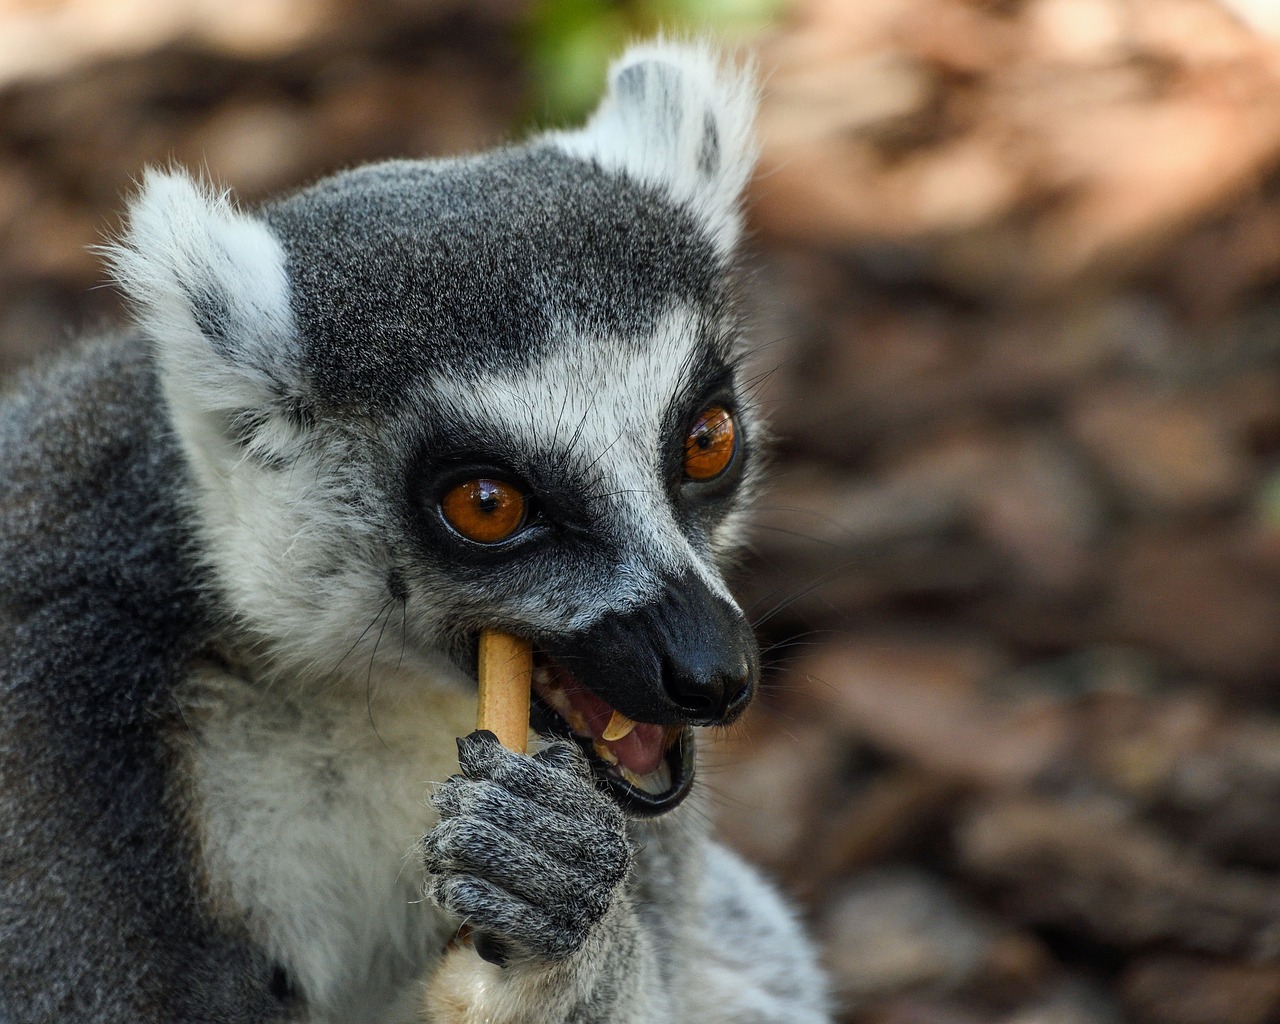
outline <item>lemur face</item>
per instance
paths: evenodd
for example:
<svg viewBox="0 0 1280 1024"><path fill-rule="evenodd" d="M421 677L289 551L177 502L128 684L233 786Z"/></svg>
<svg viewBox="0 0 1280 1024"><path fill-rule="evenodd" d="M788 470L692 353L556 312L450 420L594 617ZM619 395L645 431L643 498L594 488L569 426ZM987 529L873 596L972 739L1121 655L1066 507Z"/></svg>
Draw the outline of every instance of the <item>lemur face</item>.
<svg viewBox="0 0 1280 1024"><path fill-rule="evenodd" d="M760 425L737 372L742 352L728 273L737 232L736 198L750 167L749 95L692 51L690 67L672 63L670 49L660 63L635 50L588 128L462 161L384 163L337 176L249 216L175 175L151 175L132 211L130 233L114 254L117 272L158 346L166 395L191 462L207 558L236 622L255 633L281 674L342 677L346 671L448 656L463 662L482 627L530 637L536 649L534 725L546 734L575 735L620 800L638 813L658 813L678 803L692 781L692 726L729 723L750 701L757 675L757 651L744 618L720 572L740 538L745 497L755 476Z"/></svg>
<svg viewBox="0 0 1280 1024"><path fill-rule="evenodd" d="M434 382L430 415L407 424L402 529L409 540L400 575L411 600L437 616L448 606L448 622L496 626L535 641L536 726L548 733L573 731L599 763L602 773L634 809L661 809L683 794L691 777L692 739L685 726L729 722L745 707L754 686L757 659L748 627L718 573L720 558L737 540L744 481L752 478L752 411L737 387L733 367L688 309L663 316L642 344L606 344L561 325L561 340L535 365L505 373L477 375L462 393L445 381ZM615 710L640 724L624 736L603 737Z"/></svg>

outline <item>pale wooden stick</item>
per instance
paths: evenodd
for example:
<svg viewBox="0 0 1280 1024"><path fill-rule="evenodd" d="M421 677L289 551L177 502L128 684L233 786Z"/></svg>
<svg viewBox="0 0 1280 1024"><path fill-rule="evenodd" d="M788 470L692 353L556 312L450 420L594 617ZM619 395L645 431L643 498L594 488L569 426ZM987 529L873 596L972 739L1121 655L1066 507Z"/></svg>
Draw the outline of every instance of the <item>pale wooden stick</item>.
<svg viewBox="0 0 1280 1024"><path fill-rule="evenodd" d="M496 631L483 630L479 642L478 676L479 686L477 728L493 731L505 748L519 753L526 752L529 716L532 663L532 651L529 641Z"/></svg>
<svg viewBox="0 0 1280 1024"><path fill-rule="evenodd" d="M478 650L478 688L477 729L486 729L495 733L502 745L513 752L525 753L527 745L532 667L532 645L526 640L496 631L482 630ZM446 997L441 1004L432 989L441 986L437 972L436 980L425 989L421 1013L423 1021L456 1020L453 1014L468 1011L459 997ZM461 951L472 949L471 927L464 923L446 947L446 956L462 955ZM448 1006L449 1015L436 1012L441 1005Z"/></svg>

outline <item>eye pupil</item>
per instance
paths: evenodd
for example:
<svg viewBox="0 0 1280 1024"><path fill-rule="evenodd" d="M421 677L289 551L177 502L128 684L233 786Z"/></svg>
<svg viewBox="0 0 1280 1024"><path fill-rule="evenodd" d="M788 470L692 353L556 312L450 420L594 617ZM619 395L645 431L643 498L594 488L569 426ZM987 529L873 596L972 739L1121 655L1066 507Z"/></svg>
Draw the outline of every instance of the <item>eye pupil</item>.
<svg viewBox="0 0 1280 1024"><path fill-rule="evenodd" d="M524 493L514 485L505 481L489 479L475 479L457 485L446 493L440 503L441 513L450 527L466 539L485 544L497 543L514 535L526 522L528 502Z"/></svg>

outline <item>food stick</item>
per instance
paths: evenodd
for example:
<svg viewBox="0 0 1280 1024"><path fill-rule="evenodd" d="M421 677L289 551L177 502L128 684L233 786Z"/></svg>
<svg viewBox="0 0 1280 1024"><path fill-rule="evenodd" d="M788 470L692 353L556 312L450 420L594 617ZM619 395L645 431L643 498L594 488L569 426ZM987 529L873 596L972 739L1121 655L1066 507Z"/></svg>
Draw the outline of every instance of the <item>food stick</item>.
<svg viewBox="0 0 1280 1024"><path fill-rule="evenodd" d="M527 746L532 668L532 645L526 640L488 629L481 631L478 652L478 685L477 728L492 731L506 749L524 754ZM473 940L470 926L464 923L447 948L472 948ZM432 1000L428 994L424 1013L431 1015Z"/></svg>
<svg viewBox="0 0 1280 1024"><path fill-rule="evenodd" d="M523 754L527 745L532 665L532 651L529 641L492 630L483 630L479 642L478 675L479 686L477 720L477 728L493 731L505 748Z"/></svg>

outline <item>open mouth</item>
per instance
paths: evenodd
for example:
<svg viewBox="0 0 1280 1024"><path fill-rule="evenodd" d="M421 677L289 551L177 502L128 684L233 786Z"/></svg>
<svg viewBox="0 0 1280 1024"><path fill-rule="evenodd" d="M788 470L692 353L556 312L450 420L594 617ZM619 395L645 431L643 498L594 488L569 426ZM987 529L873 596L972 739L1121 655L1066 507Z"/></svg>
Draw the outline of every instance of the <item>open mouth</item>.
<svg viewBox="0 0 1280 1024"><path fill-rule="evenodd" d="M590 691L557 662L543 654L535 654L532 684L531 724L540 734L573 740L585 752L598 779L605 783L621 808L636 816L656 816L677 806L689 792L693 781L695 743L692 727L685 725L670 726L635 722Z"/></svg>

